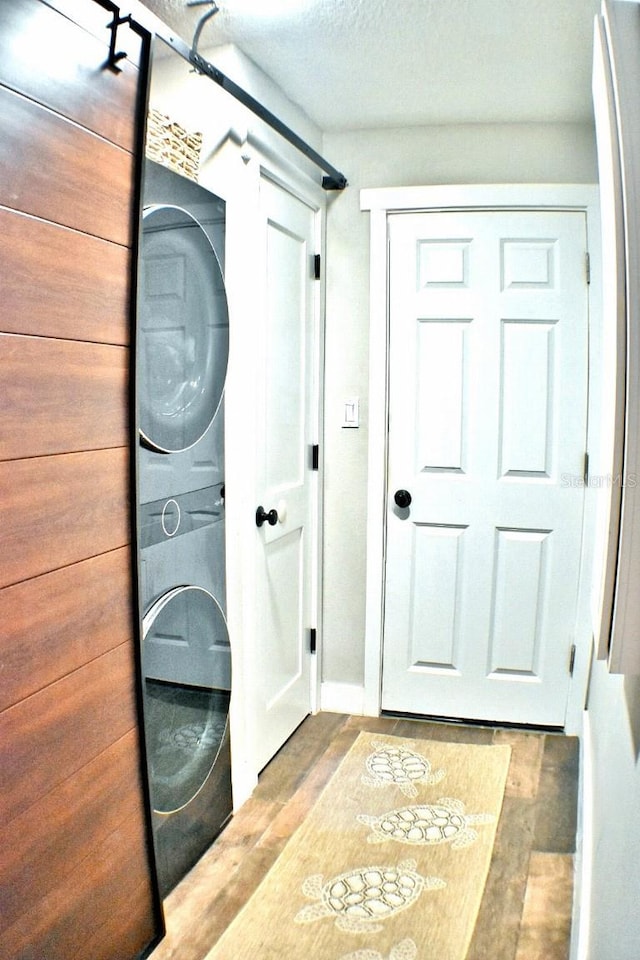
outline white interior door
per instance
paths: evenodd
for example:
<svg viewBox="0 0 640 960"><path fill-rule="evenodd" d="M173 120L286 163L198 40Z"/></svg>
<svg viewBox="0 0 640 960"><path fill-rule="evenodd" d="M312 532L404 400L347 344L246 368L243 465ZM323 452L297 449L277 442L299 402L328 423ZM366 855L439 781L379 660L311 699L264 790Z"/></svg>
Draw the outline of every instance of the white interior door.
<svg viewBox="0 0 640 960"><path fill-rule="evenodd" d="M257 569L256 703L252 705L257 768L262 769L311 709L310 630L315 612L311 608L313 595L315 495L310 449L315 437L317 338L316 296L314 276L315 212L307 205L264 177L261 183L264 313L258 332L261 357L257 427L258 459L257 504L267 516L256 529Z"/></svg>
<svg viewBox="0 0 640 960"><path fill-rule="evenodd" d="M390 217L390 344L388 509L382 707L387 710L451 717L560 726L564 724L579 581L586 439L588 334L585 215L579 212L520 211L399 214ZM411 496L410 506L396 506L395 494L405 489Z"/></svg>

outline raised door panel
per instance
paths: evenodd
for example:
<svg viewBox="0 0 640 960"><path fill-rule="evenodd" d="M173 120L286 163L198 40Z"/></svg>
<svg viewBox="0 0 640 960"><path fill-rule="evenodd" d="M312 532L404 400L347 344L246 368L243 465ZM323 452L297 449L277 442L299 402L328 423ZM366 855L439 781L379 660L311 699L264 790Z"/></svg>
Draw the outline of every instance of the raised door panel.
<svg viewBox="0 0 640 960"><path fill-rule="evenodd" d="M3 779L3 788L0 797L0 822L5 824L25 811L51 790L59 786L113 743L137 726L131 644L124 644L0 714L0 767Z"/></svg>
<svg viewBox="0 0 640 960"><path fill-rule="evenodd" d="M409 533L413 537L411 578L412 600L408 613L409 618L407 667L427 667L445 670L456 670L460 643L460 618L462 570L465 558L465 527L427 524L418 524ZM424 623L429 623L429 630L424 629Z"/></svg>
<svg viewBox="0 0 640 960"><path fill-rule="evenodd" d="M14 0L0 5L0 58L3 84L46 106L131 151L134 146L134 129L130 119L135 111L139 73L129 60L122 60L119 74L104 67L108 56L110 33L106 26L111 19L108 12L99 12L102 23L99 39L38 0ZM128 30L120 30L122 43Z"/></svg>
<svg viewBox="0 0 640 960"><path fill-rule="evenodd" d="M556 335L556 321L522 320L510 320L501 321L501 414L499 430L500 462L500 477L551 479L554 471L553 457L554 443L554 404L557 392L555 356L557 352Z"/></svg>
<svg viewBox="0 0 640 960"><path fill-rule="evenodd" d="M3 266L0 278L0 295L2 303L1 329L6 332L125 345L129 344L129 250L119 245L5 209L0 209L0 260Z"/></svg>
<svg viewBox="0 0 640 960"><path fill-rule="evenodd" d="M468 450L467 422L469 401L465 373L469 360L470 320L424 320L416 324L416 366L424 372L417 386L416 469L428 472L442 471L464 473ZM433 409L439 409L438 417L432 416Z"/></svg>
<svg viewBox="0 0 640 960"><path fill-rule="evenodd" d="M128 438L128 420L127 397L129 378L129 351L123 347L0 334L0 365L3 371L4 391L3 402L8 415L0 420L0 454L4 460L43 456L60 453L124 446Z"/></svg>
<svg viewBox="0 0 640 960"><path fill-rule="evenodd" d="M540 678L542 673L543 633L548 626L550 555L553 539L553 530L501 529L497 528L493 561L493 586L487 663L485 669L488 676L509 676L522 679Z"/></svg>
<svg viewBox="0 0 640 960"><path fill-rule="evenodd" d="M0 586L6 586L124 546L130 542L128 471L128 450L117 449L0 463L0 527L3 532L3 561L0 571Z"/></svg>
<svg viewBox="0 0 640 960"><path fill-rule="evenodd" d="M127 245L131 242L131 222L127 214L132 190L134 168L131 154L18 94L0 86L0 113L3 123L3 134L0 140L0 204L97 236ZM37 128L38 137L32 136Z"/></svg>
<svg viewBox="0 0 640 960"><path fill-rule="evenodd" d="M77 669L85 663L130 640L132 627L131 556L128 546L0 590L0 661L2 665L2 683L0 687L0 711L5 709ZM99 602L87 602L88 598L99 598Z"/></svg>

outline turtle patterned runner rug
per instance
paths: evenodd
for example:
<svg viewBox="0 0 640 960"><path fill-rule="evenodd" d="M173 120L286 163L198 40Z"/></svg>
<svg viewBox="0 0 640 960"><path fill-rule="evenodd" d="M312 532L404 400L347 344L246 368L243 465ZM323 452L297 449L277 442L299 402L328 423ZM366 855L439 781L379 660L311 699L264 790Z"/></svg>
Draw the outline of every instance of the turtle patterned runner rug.
<svg viewBox="0 0 640 960"><path fill-rule="evenodd" d="M415 740L361 732L311 810L256 891L208 955L206 960L465 960L488 873L510 758L510 747L501 745L474 745Z"/></svg>

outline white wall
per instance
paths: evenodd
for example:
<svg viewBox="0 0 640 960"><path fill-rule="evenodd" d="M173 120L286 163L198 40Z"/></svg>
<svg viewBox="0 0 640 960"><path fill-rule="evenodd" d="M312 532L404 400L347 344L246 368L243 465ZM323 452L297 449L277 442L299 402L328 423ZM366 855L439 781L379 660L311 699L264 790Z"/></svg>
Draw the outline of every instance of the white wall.
<svg viewBox="0 0 640 960"><path fill-rule="evenodd" d="M603 661L593 667L588 706L591 735L591 758L592 780L585 800L590 806L592 826L591 848L587 853L591 866L587 957L591 960L637 960L640 956L640 910L638 906L640 887L640 830L638 820L640 801L640 677L626 678L609 674Z"/></svg>
<svg viewBox="0 0 640 960"><path fill-rule="evenodd" d="M594 131L590 125L475 125L350 132L324 135L323 154L348 177L349 185L343 193L330 196L327 218L327 282L325 413L325 505L323 647L322 677L326 684L363 684L366 546L367 436L369 270L368 265L368 215L359 211L360 188L435 184L520 183L591 183L597 181ZM342 401L354 397L361 398L361 427L357 430L341 428Z"/></svg>
<svg viewBox="0 0 640 960"><path fill-rule="evenodd" d="M611 675L604 660L593 663L588 699L586 751L584 769L587 774L584 795L585 823L590 826L585 835L583 885L589 893L583 904L585 916L579 927L586 934L580 956L592 960L637 960L640 956L640 911L637 906L640 887L640 828L638 818L640 806L640 676ZM629 35L629 20L625 19L613 34L626 38L622 48L617 44L616 58L621 75L629 77L632 88L637 54L637 20L634 33ZM631 96L625 105L625 116L632 117L632 125L624 128L629 134L637 129L637 105L629 86ZM616 323L615 310L605 301L605 311L612 325ZM633 144L625 143L626 164L634 155ZM603 184L604 196L613 190L613 184ZM602 177L612 177L611 171L603 164ZM615 243L604 238L604 248L615 248ZM630 180L635 183L635 169L632 165ZM609 230L613 229L612 221L606 221ZM631 583L630 590L637 590L637 584Z"/></svg>

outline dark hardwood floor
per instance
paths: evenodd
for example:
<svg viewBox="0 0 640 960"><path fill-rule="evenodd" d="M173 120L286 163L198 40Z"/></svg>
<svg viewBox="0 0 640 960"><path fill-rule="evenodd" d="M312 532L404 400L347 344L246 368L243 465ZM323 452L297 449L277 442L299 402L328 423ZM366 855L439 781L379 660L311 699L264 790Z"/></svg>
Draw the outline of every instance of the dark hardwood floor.
<svg viewBox="0 0 640 960"><path fill-rule="evenodd" d="M578 775L578 742L576 738L517 730L390 718L368 718L322 713L307 719L262 773L256 790L205 855L165 901L167 935L150 960L203 960L221 934L251 895L306 814L361 730L424 739L477 743L510 743L512 756L492 861L478 920L467 960L568 960L573 891Z"/></svg>

